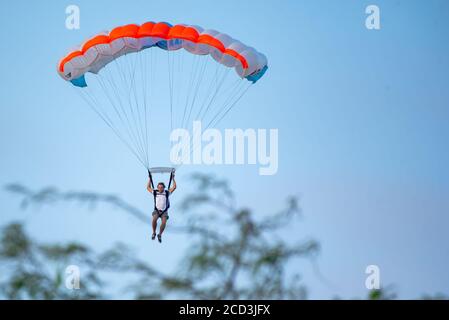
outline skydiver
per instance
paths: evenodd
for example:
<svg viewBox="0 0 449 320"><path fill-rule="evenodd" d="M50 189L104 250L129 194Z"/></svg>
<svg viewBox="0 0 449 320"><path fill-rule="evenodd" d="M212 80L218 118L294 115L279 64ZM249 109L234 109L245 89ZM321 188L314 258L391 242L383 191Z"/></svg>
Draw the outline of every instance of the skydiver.
<svg viewBox="0 0 449 320"><path fill-rule="evenodd" d="M151 181L151 177L148 182L147 187L148 192L152 194L154 198L154 210L152 213L152 229L153 231L152 236L152 240L154 240L156 236L157 222L158 218L161 218L161 223L158 236L157 234L158 242L162 243L162 234L165 229L168 218L169 220L168 210L170 206L169 198L176 189L176 182L173 173L173 185L170 189L166 190L164 182L158 182L156 190L153 190Z"/></svg>

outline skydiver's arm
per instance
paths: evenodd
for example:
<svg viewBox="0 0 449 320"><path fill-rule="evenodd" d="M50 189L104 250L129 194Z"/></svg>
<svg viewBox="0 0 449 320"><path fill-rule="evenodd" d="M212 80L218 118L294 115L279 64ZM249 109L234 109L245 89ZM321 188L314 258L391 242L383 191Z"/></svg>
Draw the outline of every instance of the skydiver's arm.
<svg viewBox="0 0 449 320"><path fill-rule="evenodd" d="M170 193L173 193L176 189L177 186L174 175L173 178L173 185L169 190Z"/></svg>
<svg viewBox="0 0 449 320"><path fill-rule="evenodd" d="M151 180L150 178L147 184L147 188L148 192L153 193L153 189L151 185Z"/></svg>

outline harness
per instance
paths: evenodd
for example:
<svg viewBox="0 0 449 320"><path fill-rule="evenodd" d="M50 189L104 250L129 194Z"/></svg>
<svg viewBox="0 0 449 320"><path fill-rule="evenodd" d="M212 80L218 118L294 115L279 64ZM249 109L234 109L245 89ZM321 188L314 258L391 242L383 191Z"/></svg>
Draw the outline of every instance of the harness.
<svg viewBox="0 0 449 320"><path fill-rule="evenodd" d="M156 202L157 190L154 189L154 185L152 176L152 172L155 173L166 173L164 172L170 173L170 178L168 186L168 189L170 189L171 184L173 180L175 169L173 168L165 168L162 167L158 168L149 168L148 171L149 176L151 184L153 190L154 204L154 210L158 212L159 217L161 217L170 207L170 203L169 198L170 192L167 190L165 190L164 194L166 198L166 205L165 209L161 211L161 210L157 209L156 204Z"/></svg>
<svg viewBox="0 0 449 320"><path fill-rule="evenodd" d="M170 207L169 195L169 191L167 190L165 190L163 194L165 195L166 199L166 206L164 210L162 210L162 211L157 208L156 205L157 190L153 190L154 202L154 210L159 212L159 216L160 216L167 211Z"/></svg>

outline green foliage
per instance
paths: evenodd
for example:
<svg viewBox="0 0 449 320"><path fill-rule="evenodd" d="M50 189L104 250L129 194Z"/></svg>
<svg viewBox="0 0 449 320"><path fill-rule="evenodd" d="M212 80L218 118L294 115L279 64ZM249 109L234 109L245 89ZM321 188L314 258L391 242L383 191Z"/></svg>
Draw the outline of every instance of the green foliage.
<svg viewBox="0 0 449 320"><path fill-rule="evenodd" d="M21 224L17 223L13 223L3 230L1 240L0 256L4 259L17 259L24 258L29 255L30 251L31 244L25 233Z"/></svg>
<svg viewBox="0 0 449 320"><path fill-rule="evenodd" d="M2 259L11 259L16 265L15 269L7 268L11 274L2 284L2 294L8 298L57 299L78 298L106 298L103 277L113 272L126 279L125 291L131 298L142 299L176 298L209 299L300 299L306 297L306 288L299 273L291 274L284 271L290 263L297 263L299 258L312 259L319 251L319 244L314 239L305 239L294 245L285 242L280 234L290 221L300 214L297 198L289 198L285 209L273 214L266 212L254 214L252 210L236 207L234 195L226 182L207 175L195 174L192 180L197 189L181 203L184 220L170 227L170 232L179 232L189 237L189 246L173 274L166 274L151 267L147 262L137 259L130 249L121 243L98 255L80 243L56 244L37 244L26 236L18 223L6 227L1 244ZM93 209L104 204L118 208L144 223L149 223L144 212L115 196L83 191L62 192L52 187L35 192L23 186L15 184L7 187L8 191L20 196L23 208L35 205L75 202ZM73 293L64 288L64 276L62 268L70 264L77 264L83 268L82 289ZM33 259L22 259L26 256Z"/></svg>
<svg viewBox="0 0 449 320"><path fill-rule="evenodd" d="M23 226L17 223L12 223L2 228L2 236L0 240L0 264L3 276L0 285L0 296L10 299L78 299L99 298L103 297L98 292L100 284L93 270L94 265L88 249L76 243L70 243L66 245L41 245L29 238L23 230ZM64 287L64 276L61 265L67 266L69 261L86 266L86 281L84 291L71 292Z"/></svg>
<svg viewBox="0 0 449 320"><path fill-rule="evenodd" d="M301 214L298 199L294 197L288 198L285 208L277 213L260 212L256 214L248 209L235 207L234 195L226 182L207 175L195 174L193 178L194 192L182 202L181 207L185 221L170 225L170 232L177 232L188 236L190 245L179 262L179 269L168 275L155 269L145 261L139 260L128 246L119 243L104 252L98 254L83 244L73 242L65 244L40 244L28 237L21 223L11 223L2 229L0 241L0 298L15 299L99 299L121 297L105 285L105 279L113 273L125 283L120 292L125 292L127 297L137 299L189 298L196 299L302 299L308 294L300 273L286 273L287 266L294 262L298 271L298 258L305 258L313 263L320 249L318 243L312 239L305 239L293 244L285 242L279 234L294 219ZM36 205L50 205L67 202L74 202L92 209L107 205L117 208L145 224L151 223L144 212L116 196L83 191L62 192L53 187L40 190L36 192L18 184L6 186L8 191L21 197L21 208L29 208ZM68 290L65 286L65 268L71 264L78 265L83 270L80 290ZM367 298L371 300L388 300L397 298L392 286L370 291ZM448 299L444 294L424 295L422 299Z"/></svg>

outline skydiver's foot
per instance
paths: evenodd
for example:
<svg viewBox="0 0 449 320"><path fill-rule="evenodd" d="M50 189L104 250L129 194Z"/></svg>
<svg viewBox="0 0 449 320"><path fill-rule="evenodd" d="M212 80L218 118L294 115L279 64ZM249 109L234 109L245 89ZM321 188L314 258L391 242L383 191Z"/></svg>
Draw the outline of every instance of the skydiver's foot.
<svg viewBox="0 0 449 320"><path fill-rule="evenodd" d="M154 240L156 236L156 233L153 233L151 239Z"/></svg>
<svg viewBox="0 0 449 320"><path fill-rule="evenodd" d="M161 234L158 234L157 237L160 244L162 242L162 238Z"/></svg>

